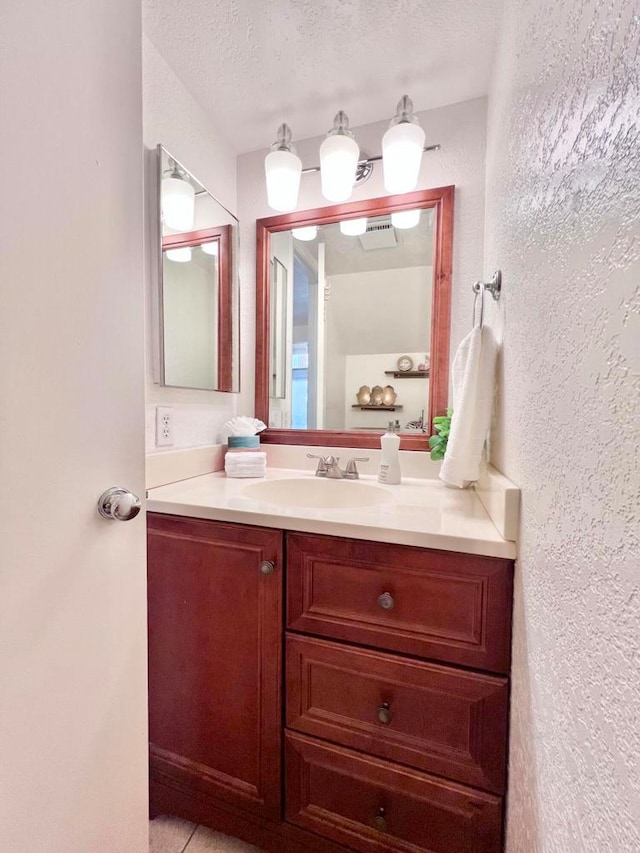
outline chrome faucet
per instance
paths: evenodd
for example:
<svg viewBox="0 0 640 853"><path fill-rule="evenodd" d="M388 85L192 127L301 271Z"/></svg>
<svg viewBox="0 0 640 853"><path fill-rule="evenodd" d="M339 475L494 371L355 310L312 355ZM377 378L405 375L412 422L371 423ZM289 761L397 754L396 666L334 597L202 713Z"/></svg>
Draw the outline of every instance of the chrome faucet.
<svg viewBox="0 0 640 853"><path fill-rule="evenodd" d="M315 476L333 479L345 479L352 480L359 479L359 473L356 466L356 462L365 462L369 460L369 457L358 457L350 458L345 469L341 469L339 463L339 458L332 455L325 456L319 455L307 454L307 458L317 459L318 463Z"/></svg>

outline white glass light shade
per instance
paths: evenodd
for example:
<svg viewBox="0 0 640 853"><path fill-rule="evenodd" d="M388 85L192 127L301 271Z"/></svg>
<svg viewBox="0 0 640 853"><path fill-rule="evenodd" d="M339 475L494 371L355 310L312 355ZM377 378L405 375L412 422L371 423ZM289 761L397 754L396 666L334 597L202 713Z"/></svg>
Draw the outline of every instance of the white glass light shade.
<svg viewBox="0 0 640 853"><path fill-rule="evenodd" d="M175 231L183 232L192 230L194 225L195 203L195 190L189 182L179 177L167 177L162 180L161 193L161 205L164 224Z"/></svg>
<svg viewBox="0 0 640 853"><path fill-rule="evenodd" d="M318 229L317 226L305 226L307 227L294 228L291 232L293 237L299 240L304 241L311 241L316 238Z"/></svg>
<svg viewBox="0 0 640 853"><path fill-rule="evenodd" d="M344 202L351 197L356 175L356 169L359 157L359 147L356 141L350 136L339 134L326 137L320 147L321 188L323 196L328 200L334 202Z"/></svg>
<svg viewBox="0 0 640 853"><path fill-rule="evenodd" d="M420 209L412 209L414 210L409 210L394 212L391 215L391 221L394 228L401 229L409 229L418 225L421 213Z"/></svg>
<svg viewBox="0 0 640 853"><path fill-rule="evenodd" d="M175 262L185 263L191 261L192 253L191 247L181 247L178 248L166 250L165 254L168 259Z"/></svg>
<svg viewBox="0 0 640 853"><path fill-rule="evenodd" d="M343 235L348 236L358 236L366 232L367 224L367 217L355 219L340 221L340 230Z"/></svg>
<svg viewBox="0 0 640 853"><path fill-rule="evenodd" d="M218 241L212 241L214 242L203 243L200 247L204 253L214 256L218 256Z"/></svg>
<svg viewBox="0 0 640 853"><path fill-rule="evenodd" d="M294 152L283 150L270 151L265 158L265 170L267 190L267 198L269 206L273 209L280 212L289 212L294 210L297 205L302 163L299 157Z"/></svg>
<svg viewBox="0 0 640 853"><path fill-rule="evenodd" d="M417 124L410 122L400 122L390 127L383 136L382 147L384 182L385 190L390 193L398 194L408 192L416 188L422 157L425 138L425 131Z"/></svg>

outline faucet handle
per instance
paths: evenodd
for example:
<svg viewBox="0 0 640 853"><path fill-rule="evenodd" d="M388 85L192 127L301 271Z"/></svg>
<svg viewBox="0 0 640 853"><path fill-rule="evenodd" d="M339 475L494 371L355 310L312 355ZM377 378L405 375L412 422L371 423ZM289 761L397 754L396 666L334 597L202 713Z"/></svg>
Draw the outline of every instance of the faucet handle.
<svg viewBox="0 0 640 853"><path fill-rule="evenodd" d="M356 464L358 462L365 462L369 461L369 457L355 457L349 459L346 466L345 471L345 477L351 479L359 479L359 474Z"/></svg>
<svg viewBox="0 0 640 853"><path fill-rule="evenodd" d="M327 465L328 459L321 455L316 455L307 453L307 458L314 459L318 460L317 470L316 468L315 476L320 477L326 476L327 472Z"/></svg>

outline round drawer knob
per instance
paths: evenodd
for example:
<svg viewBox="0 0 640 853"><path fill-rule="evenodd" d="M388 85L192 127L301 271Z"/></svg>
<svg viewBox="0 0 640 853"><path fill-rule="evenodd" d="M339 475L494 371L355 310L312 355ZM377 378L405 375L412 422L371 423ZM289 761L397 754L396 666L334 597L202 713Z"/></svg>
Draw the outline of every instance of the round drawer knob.
<svg viewBox="0 0 640 853"><path fill-rule="evenodd" d="M395 603L392 594L385 592L379 596L377 600L377 603L380 608L386 611L391 611L394 607Z"/></svg>
<svg viewBox="0 0 640 853"><path fill-rule="evenodd" d="M265 575L269 575L273 573L275 569L275 564L273 561L265 560L260 563L260 569L261 573Z"/></svg>
<svg viewBox="0 0 640 853"><path fill-rule="evenodd" d="M389 725L392 720L392 715L389 703L385 702L377 709L377 718L380 723L385 725Z"/></svg>
<svg viewBox="0 0 640 853"><path fill-rule="evenodd" d="M387 832L387 823L385 815L385 809L382 807L380 807L377 814L374 818L374 825L377 830L381 832Z"/></svg>

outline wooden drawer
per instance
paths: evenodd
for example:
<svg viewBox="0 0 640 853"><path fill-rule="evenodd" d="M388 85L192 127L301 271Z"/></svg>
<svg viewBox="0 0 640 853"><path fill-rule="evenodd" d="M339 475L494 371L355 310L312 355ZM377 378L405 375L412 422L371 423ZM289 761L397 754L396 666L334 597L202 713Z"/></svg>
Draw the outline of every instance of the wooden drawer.
<svg viewBox="0 0 640 853"><path fill-rule="evenodd" d="M508 683L506 678L475 673L289 634L286 641L287 702L286 723L289 728L472 785L500 793L505 790L508 707Z"/></svg>
<svg viewBox="0 0 640 853"><path fill-rule="evenodd" d="M509 671L512 591L512 562L508 560L332 537L289 533L287 537L288 567L287 628L295 630L503 673Z"/></svg>
<svg viewBox="0 0 640 853"><path fill-rule="evenodd" d="M375 758L369 757L297 734L286 733L286 819L290 822L318 833L363 853L496 853L501 850L502 799Z"/></svg>

